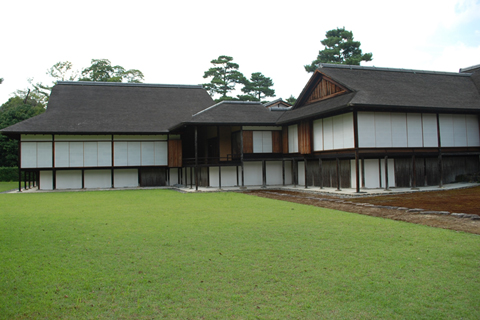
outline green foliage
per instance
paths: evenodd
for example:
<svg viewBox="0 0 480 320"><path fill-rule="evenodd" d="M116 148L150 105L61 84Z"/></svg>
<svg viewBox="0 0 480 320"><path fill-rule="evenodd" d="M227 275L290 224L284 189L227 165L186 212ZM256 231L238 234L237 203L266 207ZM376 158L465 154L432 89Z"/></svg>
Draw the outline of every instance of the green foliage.
<svg viewBox="0 0 480 320"><path fill-rule="evenodd" d="M0 107L0 129L2 129L40 114L45 111L45 105L41 102L41 98L33 92L28 91L24 97L18 96L12 97ZM18 165L18 141L10 139L6 136L0 134L0 167L12 167Z"/></svg>
<svg viewBox="0 0 480 320"><path fill-rule="evenodd" d="M287 99L286 98L286 102L287 102L292 105L293 105L295 104L297 99L292 95Z"/></svg>
<svg viewBox="0 0 480 320"><path fill-rule="evenodd" d="M360 48L361 42L353 40L353 33L342 28L337 28L326 32L326 39L322 40L321 44L325 46L324 50L320 50L316 60L312 61L311 65L305 65L305 70L310 73L315 71L320 63L328 63L354 65L360 65L361 61L365 61L367 62L372 60L372 53L368 53L362 54L362 50Z"/></svg>
<svg viewBox="0 0 480 320"><path fill-rule="evenodd" d="M132 83L140 83L145 78L142 72L136 69L127 70L123 67L118 65L112 66L110 61L107 59L91 59L91 66L83 69L81 73L83 77L78 80L81 81L89 81L112 82L122 82L124 81Z"/></svg>
<svg viewBox="0 0 480 320"><path fill-rule="evenodd" d="M0 167L0 181L7 181L5 182L12 181L18 181L19 176L18 173L18 167ZM0 191L1 193L1 189Z"/></svg>
<svg viewBox="0 0 480 320"><path fill-rule="evenodd" d="M0 84L2 84L4 80L3 78L0 78Z"/></svg>
<svg viewBox="0 0 480 320"><path fill-rule="evenodd" d="M0 319L285 319L480 319L480 288L478 280L479 237L475 235L338 211L233 193L206 193L184 194L167 190L137 190L129 191L28 193L0 195L0 260L2 264L0 275Z"/></svg>
<svg viewBox="0 0 480 320"><path fill-rule="evenodd" d="M247 100L260 101L267 97L275 97L275 90L271 88L274 85L272 79L268 77L265 77L261 72L257 72L251 74L250 80L245 78L243 82L244 86L241 90L247 95L237 96L241 100Z"/></svg>
<svg viewBox="0 0 480 320"><path fill-rule="evenodd" d="M204 88L209 92L211 96L217 94L221 95L220 101L222 100L236 100L233 98L227 99L227 94L234 90L236 84L240 84L244 83L246 79L242 73L238 71L239 65L233 62L232 63L233 58L225 55L221 55L216 59L211 60L211 63L215 66L206 71L205 72L203 78L211 78L210 83L203 84Z"/></svg>

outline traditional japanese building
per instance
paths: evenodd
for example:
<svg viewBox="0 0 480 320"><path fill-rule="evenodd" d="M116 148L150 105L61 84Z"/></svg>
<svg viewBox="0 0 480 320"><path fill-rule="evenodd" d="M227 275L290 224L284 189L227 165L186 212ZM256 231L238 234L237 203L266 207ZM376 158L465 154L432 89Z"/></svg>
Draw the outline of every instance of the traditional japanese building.
<svg viewBox="0 0 480 320"><path fill-rule="evenodd" d="M293 106L279 99L269 103L226 101L216 104L201 86L82 82L60 82L53 88L47 111L43 114L2 130L2 133L18 140L20 145L20 171L35 179L41 189L119 188L124 187L181 185L218 187L227 186L247 187L251 186L294 185L345 188L381 188L438 185L455 181L456 176L480 171L480 65L464 69L456 73L323 64L312 76Z"/></svg>

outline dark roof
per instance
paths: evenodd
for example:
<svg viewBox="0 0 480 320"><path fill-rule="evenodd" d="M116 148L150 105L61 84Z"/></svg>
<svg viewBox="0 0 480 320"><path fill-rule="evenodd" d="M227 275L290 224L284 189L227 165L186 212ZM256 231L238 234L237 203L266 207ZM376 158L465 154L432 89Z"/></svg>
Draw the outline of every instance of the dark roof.
<svg viewBox="0 0 480 320"><path fill-rule="evenodd" d="M278 119L285 111L271 111L259 102L237 101L222 101L193 115L190 120L188 120L174 127L177 128L182 125L189 124L201 124L205 125L209 124L242 125L274 125Z"/></svg>
<svg viewBox="0 0 480 320"><path fill-rule="evenodd" d="M118 83L84 82L60 82L53 88L46 112L42 114L1 130L5 134L25 133L167 133L169 128L180 122L190 119L191 115L215 103L201 86Z"/></svg>
<svg viewBox="0 0 480 320"><path fill-rule="evenodd" d="M282 123L335 111L342 108L365 107L404 110L441 111L442 109L446 112L463 111L480 111L480 95L471 73L453 73L415 70L382 68L328 64L322 64L312 76L305 88L304 88L292 110L288 112L279 120ZM305 104L312 89L318 79L324 76L330 78L350 91L342 95L309 104Z"/></svg>

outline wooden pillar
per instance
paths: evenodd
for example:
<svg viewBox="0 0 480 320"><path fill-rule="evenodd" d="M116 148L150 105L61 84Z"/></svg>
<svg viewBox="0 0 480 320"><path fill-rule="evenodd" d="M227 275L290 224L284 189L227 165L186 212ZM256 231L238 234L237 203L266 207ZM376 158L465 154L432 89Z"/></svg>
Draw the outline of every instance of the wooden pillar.
<svg viewBox="0 0 480 320"><path fill-rule="evenodd" d="M323 165L322 160L323 159L319 158L319 174L320 180L319 178L320 185L320 189L323 189Z"/></svg>
<svg viewBox="0 0 480 320"><path fill-rule="evenodd" d="M438 157L438 162L439 178L439 187L442 188L443 186L443 165L442 154L440 153Z"/></svg>
<svg viewBox="0 0 480 320"><path fill-rule="evenodd" d="M262 188L266 188L266 161L264 160L262 160Z"/></svg>
<svg viewBox="0 0 480 320"><path fill-rule="evenodd" d="M360 193L360 177L359 156L358 151L356 151L355 154L355 163L356 177L355 175L356 181L356 193Z"/></svg>
<svg viewBox="0 0 480 320"><path fill-rule="evenodd" d="M355 158L355 166L356 192L360 194L360 181L359 162L359 158L358 127L358 115L357 111L354 111L353 114L354 137Z"/></svg>
<svg viewBox="0 0 480 320"><path fill-rule="evenodd" d="M385 189L383 190L388 191L389 191L389 181L388 177L389 179L388 170L388 156L386 155L384 159L385 159Z"/></svg>
<svg viewBox="0 0 480 320"><path fill-rule="evenodd" d="M412 189L419 189L417 188L416 177L416 164L415 155L412 155Z"/></svg>
<svg viewBox="0 0 480 320"><path fill-rule="evenodd" d="M382 188L382 176L381 163L381 159L378 159L378 163L379 175L379 187Z"/></svg>
<svg viewBox="0 0 480 320"><path fill-rule="evenodd" d="M198 191L198 129L196 125L195 128L195 186L196 186L195 190Z"/></svg>
<svg viewBox="0 0 480 320"><path fill-rule="evenodd" d="M221 180L221 165L219 165L219 189L223 188L222 187Z"/></svg>
<svg viewBox="0 0 480 320"><path fill-rule="evenodd" d="M338 156L336 159L336 168L337 184L337 191L341 191L341 187L340 182L341 181L340 176L340 162Z"/></svg>
<svg viewBox="0 0 480 320"><path fill-rule="evenodd" d="M240 145L241 153L241 178L242 184L241 186L243 189L244 185L244 160L243 143L244 145L243 136L243 128L242 126L240 133L240 141L241 147Z"/></svg>
<svg viewBox="0 0 480 320"><path fill-rule="evenodd" d="M111 163L111 188L114 188L114 150L114 137L115 136L111 135L111 158L112 156Z"/></svg>
<svg viewBox="0 0 480 320"><path fill-rule="evenodd" d="M193 167L190 167L190 189L194 188L193 187Z"/></svg>
<svg viewBox="0 0 480 320"><path fill-rule="evenodd" d="M361 166L362 174L361 178L362 188L365 188L365 160L362 156L361 161Z"/></svg>
<svg viewBox="0 0 480 320"><path fill-rule="evenodd" d="M85 189L85 170L83 169L81 170L82 178L82 189ZM140 184L141 186L141 183Z"/></svg>
<svg viewBox="0 0 480 320"><path fill-rule="evenodd" d="M55 190L56 188L56 172L55 151L55 136L56 135L52 134L52 181L52 189ZM113 152L112 154L112 160L113 158Z"/></svg>
<svg viewBox="0 0 480 320"><path fill-rule="evenodd" d="M439 180L439 187L442 188L443 186L443 169L442 150L441 141L440 128L439 114L437 112L436 116L437 122L437 132L438 148L439 156L438 156Z"/></svg>
<svg viewBox="0 0 480 320"><path fill-rule="evenodd" d="M237 165L236 167L236 185L238 188L239 184L239 176L238 171L239 167Z"/></svg>
<svg viewBox="0 0 480 320"><path fill-rule="evenodd" d="M282 159L282 185L285 186L285 159Z"/></svg>

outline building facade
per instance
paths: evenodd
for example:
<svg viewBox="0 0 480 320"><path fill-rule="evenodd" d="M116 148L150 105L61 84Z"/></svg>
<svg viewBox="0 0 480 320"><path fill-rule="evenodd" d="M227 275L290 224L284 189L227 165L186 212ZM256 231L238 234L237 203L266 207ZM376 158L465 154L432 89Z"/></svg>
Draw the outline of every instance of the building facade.
<svg viewBox="0 0 480 320"><path fill-rule="evenodd" d="M188 185L192 187L256 186L289 185L361 189L368 188L414 187L454 182L457 176L480 171L480 66L463 69L458 73L452 73L323 64L312 76L293 107L279 99L269 103L226 101L216 104L201 86L195 86L76 82L60 82L54 87L46 113L4 129L2 133L18 140L20 145L19 178L24 173L42 189L77 189Z"/></svg>

